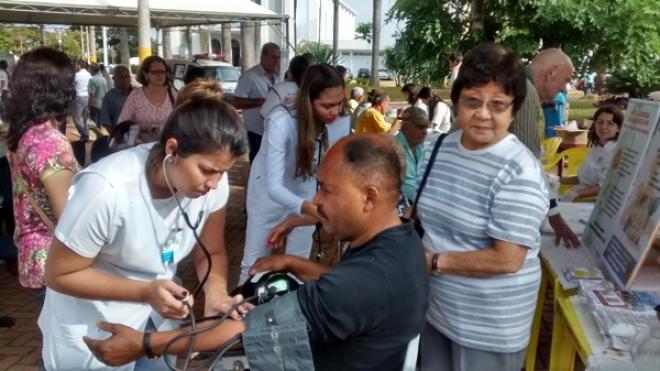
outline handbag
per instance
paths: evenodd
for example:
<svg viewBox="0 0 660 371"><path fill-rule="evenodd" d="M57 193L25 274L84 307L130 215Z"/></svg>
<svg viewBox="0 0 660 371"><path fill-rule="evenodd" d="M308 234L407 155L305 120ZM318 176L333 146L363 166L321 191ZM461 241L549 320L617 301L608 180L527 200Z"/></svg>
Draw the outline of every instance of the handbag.
<svg viewBox="0 0 660 371"><path fill-rule="evenodd" d="M411 208L410 217L406 218L402 217L402 220L406 222L411 221L413 222L413 225L420 238L422 238L424 234L424 230L419 219L417 215L417 206L421 195L424 188L426 184L434 163L437 156L438 151L447 134L441 134L436 141L422 178L418 188L416 196Z"/></svg>

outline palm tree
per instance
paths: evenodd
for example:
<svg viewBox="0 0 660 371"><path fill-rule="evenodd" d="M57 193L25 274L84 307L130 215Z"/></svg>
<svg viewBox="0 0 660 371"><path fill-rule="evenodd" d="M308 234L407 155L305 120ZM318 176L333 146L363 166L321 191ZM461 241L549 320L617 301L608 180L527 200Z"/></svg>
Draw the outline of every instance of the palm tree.
<svg viewBox="0 0 660 371"><path fill-rule="evenodd" d="M369 84L372 86L379 86L379 79L378 75L379 63L379 46L380 42L381 20L382 19L381 12L381 0L373 0L373 22L372 55L372 60L370 77Z"/></svg>
<svg viewBox="0 0 660 371"><path fill-rule="evenodd" d="M373 24L369 23L362 22L357 25L355 32L355 39L358 40L364 40L368 43L371 43L372 37L372 25Z"/></svg>

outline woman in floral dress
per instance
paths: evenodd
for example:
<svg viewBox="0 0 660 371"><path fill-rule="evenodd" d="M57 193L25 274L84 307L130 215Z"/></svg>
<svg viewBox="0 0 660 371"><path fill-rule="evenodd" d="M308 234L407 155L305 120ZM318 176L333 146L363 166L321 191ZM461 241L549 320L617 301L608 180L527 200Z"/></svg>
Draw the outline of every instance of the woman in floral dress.
<svg viewBox="0 0 660 371"><path fill-rule="evenodd" d="M45 293L44 266L53 235L52 230L64 206L71 178L79 169L69 141L56 129L59 121L66 120L67 107L75 96L74 83L74 70L71 61L65 54L50 48L40 48L21 56L10 81L11 93L4 106L3 121L10 123L6 138L13 183L13 201L16 226L14 237L18 250L19 276L22 286L32 289L37 303L37 310L41 310Z"/></svg>

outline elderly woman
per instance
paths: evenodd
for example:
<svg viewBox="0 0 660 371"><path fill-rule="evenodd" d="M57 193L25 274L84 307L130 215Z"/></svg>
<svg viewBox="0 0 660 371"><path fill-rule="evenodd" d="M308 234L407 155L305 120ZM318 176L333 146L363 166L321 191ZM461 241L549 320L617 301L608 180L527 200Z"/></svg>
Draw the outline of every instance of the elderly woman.
<svg viewBox="0 0 660 371"><path fill-rule="evenodd" d="M484 44L473 49L465 59L452 89L451 96L460 129L446 137L441 145L418 203L418 215L425 232L423 239L431 275L429 307L426 326L421 337L422 370L481 370L520 371L525 358L541 275L538 255L540 244L540 226L548 210L548 193L540 164L533 155L508 129L525 98L526 91L524 67L518 57L493 44ZM427 150L424 163L429 163L431 150Z"/></svg>
<svg viewBox="0 0 660 371"><path fill-rule="evenodd" d="M391 126L385 119L385 115L390 111L390 98L382 89L372 89L368 95L368 100L371 104L357 119L355 131L357 133L374 133L385 132L389 134L396 134L399 130L401 125L400 120L396 120Z"/></svg>

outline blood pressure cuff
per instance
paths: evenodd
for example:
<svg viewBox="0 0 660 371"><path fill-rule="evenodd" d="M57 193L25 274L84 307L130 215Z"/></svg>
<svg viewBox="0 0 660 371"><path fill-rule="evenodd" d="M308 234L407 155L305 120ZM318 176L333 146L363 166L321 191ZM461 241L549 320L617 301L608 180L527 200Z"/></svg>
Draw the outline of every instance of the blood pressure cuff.
<svg viewBox="0 0 660 371"><path fill-rule="evenodd" d="M260 305L249 312L245 320L246 324L246 331L242 334L244 348L251 370L264 371L276 370L289 371L305 371L314 370L313 359L309 342L307 326L307 321L302 312L297 297L297 293L292 291L265 304Z"/></svg>

